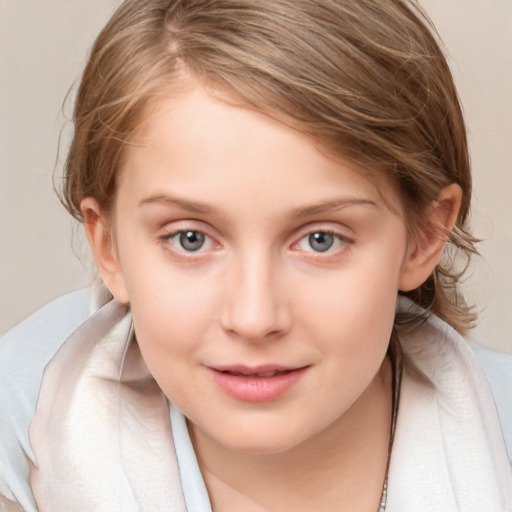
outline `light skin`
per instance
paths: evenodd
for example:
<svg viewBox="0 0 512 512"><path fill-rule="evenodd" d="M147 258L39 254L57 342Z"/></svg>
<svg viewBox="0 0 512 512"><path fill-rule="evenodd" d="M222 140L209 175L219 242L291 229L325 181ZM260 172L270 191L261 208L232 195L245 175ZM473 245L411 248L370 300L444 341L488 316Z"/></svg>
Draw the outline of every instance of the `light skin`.
<svg viewBox="0 0 512 512"><path fill-rule="evenodd" d="M460 189L454 184L443 190L427 215L425 232L408 238L399 197L384 177L371 181L346 163L331 159L307 137L259 113L225 103L211 96L197 83L175 98L162 100L135 136L136 145L129 147L119 178L113 219L106 219L93 197L82 200L86 230L98 268L111 292L120 302L131 304L136 335L145 362L166 395L189 419L189 427L214 510L276 511L327 510L377 510L386 467L391 411L391 370L386 354L393 323L397 291L417 288L430 274L441 256L445 241L431 234L454 225L460 201ZM241 364L247 372L279 367L299 376L283 392L254 400L231 395L217 382L218 373ZM252 374L240 379L266 379Z"/></svg>

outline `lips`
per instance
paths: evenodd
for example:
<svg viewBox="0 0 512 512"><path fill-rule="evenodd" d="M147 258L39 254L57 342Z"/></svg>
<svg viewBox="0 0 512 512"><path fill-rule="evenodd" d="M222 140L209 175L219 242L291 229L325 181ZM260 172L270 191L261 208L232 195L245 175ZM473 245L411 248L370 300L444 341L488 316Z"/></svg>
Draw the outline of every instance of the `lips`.
<svg viewBox="0 0 512 512"><path fill-rule="evenodd" d="M255 367L240 366L225 366L208 367L209 370L215 383L223 392L236 399L241 401L254 402L261 402L275 400L279 398L296 385L309 366L299 367L287 367L270 365Z"/></svg>
<svg viewBox="0 0 512 512"><path fill-rule="evenodd" d="M285 369L279 370L276 369L272 370L265 370L253 371L247 370L243 371L237 370L218 370L225 374L233 375L243 377L252 377L269 378L295 370L293 369Z"/></svg>

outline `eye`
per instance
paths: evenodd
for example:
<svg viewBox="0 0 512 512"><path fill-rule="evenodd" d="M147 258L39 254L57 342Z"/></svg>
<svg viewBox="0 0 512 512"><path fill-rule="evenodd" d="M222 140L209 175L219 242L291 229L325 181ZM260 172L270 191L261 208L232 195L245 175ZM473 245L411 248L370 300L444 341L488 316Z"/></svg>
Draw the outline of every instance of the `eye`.
<svg viewBox="0 0 512 512"><path fill-rule="evenodd" d="M337 251L349 242L346 239L340 235L327 231L317 231L309 233L305 236L297 243L297 247L301 250L308 252L324 253Z"/></svg>
<svg viewBox="0 0 512 512"><path fill-rule="evenodd" d="M208 249L213 245L213 241L203 232L196 230L180 230L166 236L165 239L172 244L174 248L182 252L197 252Z"/></svg>

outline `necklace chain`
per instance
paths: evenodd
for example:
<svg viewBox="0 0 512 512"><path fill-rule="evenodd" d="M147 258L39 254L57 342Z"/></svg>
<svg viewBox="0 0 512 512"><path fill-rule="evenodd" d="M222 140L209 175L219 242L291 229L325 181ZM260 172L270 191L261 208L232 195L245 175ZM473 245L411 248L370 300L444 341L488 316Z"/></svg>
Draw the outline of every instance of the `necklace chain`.
<svg viewBox="0 0 512 512"><path fill-rule="evenodd" d="M392 363L393 379L393 388L392 415L390 431L390 437L389 441L385 475L380 504L378 512L385 512L387 503L388 483L388 477L392 451L396 428L400 397L401 384L403 369L403 362L401 346L397 335L394 332L390 343L389 354Z"/></svg>

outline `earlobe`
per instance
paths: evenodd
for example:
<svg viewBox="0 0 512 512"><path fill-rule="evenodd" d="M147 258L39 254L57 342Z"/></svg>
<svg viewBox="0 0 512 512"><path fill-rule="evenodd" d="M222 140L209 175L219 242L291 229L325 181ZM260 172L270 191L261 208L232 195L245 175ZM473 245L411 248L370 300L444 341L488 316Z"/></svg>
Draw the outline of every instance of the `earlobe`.
<svg viewBox="0 0 512 512"><path fill-rule="evenodd" d="M409 241L407 252L402 270L399 286L400 291L410 291L422 285L432 273L440 260L449 237L458 217L462 196L462 191L459 185L454 183L442 189L437 200L432 203L424 223L414 238Z"/></svg>
<svg viewBox="0 0 512 512"><path fill-rule="evenodd" d="M81 201L81 209L84 221L84 226L88 241L92 251L96 266L109 290L116 299L123 303L128 303L129 300L122 271L112 238L111 232L108 227L105 217L101 211L97 201L93 198L87 197Z"/></svg>

